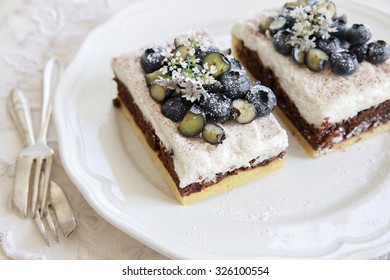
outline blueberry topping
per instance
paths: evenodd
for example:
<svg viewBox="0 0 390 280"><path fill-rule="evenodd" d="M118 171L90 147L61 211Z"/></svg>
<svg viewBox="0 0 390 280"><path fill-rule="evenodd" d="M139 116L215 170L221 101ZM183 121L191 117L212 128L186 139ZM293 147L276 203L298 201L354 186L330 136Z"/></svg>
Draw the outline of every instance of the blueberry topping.
<svg viewBox="0 0 390 280"><path fill-rule="evenodd" d="M390 47L385 41L379 40L376 42L372 42L368 44L368 46L366 60L374 64L377 64L385 62L390 56Z"/></svg>
<svg viewBox="0 0 390 280"><path fill-rule="evenodd" d="M248 100L241 99L237 99L232 102L234 113L234 117L238 123L245 124L252 122L255 118L257 114L255 106L247 101Z"/></svg>
<svg viewBox="0 0 390 280"><path fill-rule="evenodd" d="M332 32L331 35L336 37L342 42L344 42L346 38L347 24L347 17L345 14L341 16L333 21L332 26L334 28L338 31L334 32Z"/></svg>
<svg viewBox="0 0 390 280"><path fill-rule="evenodd" d="M245 96L246 92L250 89L251 83L249 78L246 72L242 70L234 70L223 74L220 79L220 81L224 89L224 94L231 99L241 98Z"/></svg>
<svg viewBox="0 0 390 280"><path fill-rule="evenodd" d="M219 52L219 48L214 45L211 45L206 48L208 49L203 51L199 49L197 53L197 57L201 60L203 60L208 53L215 52Z"/></svg>
<svg viewBox="0 0 390 280"><path fill-rule="evenodd" d="M199 105L203 109L205 113L207 118L213 120L213 121L222 123L230 118L232 109L232 102L229 98L222 94L214 93L209 93L208 96L201 100Z"/></svg>
<svg viewBox="0 0 390 280"><path fill-rule="evenodd" d="M230 70L242 70L244 69L242 65L239 60L238 60L234 57L231 55L227 55L225 56L228 61L229 61L230 65Z"/></svg>
<svg viewBox="0 0 390 280"><path fill-rule="evenodd" d="M144 51L144 52L141 57L140 61L142 69L147 73L150 73L155 71L161 68L162 64L163 61L165 57L162 54L162 48L149 48Z"/></svg>
<svg viewBox="0 0 390 280"><path fill-rule="evenodd" d="M337 12L335 3L331 1L322 1L317 3L317 7L321 9L325 9L327 11L331 18L334 18Z"/></svg>
<svg viewBox="0 0 390 280"><path fill-rule="evenodd" d="M146 74L145 77L145 78L147 85L151 85L160 77L165 77L165 75L159 70L157 70L151 73Z"/></svg>
<svg viewBox="0 0 390 280"><path fill-rule="evenodd" d="M322 70L325 66L329 59L329 56L323 51L319 49L315 48L309 50L306 54L305 59L306 64L309 69L316 72Z"/></svg>
<svg viewBox="0 0 390 280"><path fill-rule="evenodd" d="M351 28L349 28L346 32L346 39L350 44L355 45L363 44L370 40L372 36L372 32L370 28L369 27L362 24L353 24Z"/></svg>
<svg viewBox="0 0 390 280"><path fill-rule="evenodd" d="M178 126L178 130L183 136L192 137L197 135L201 133L205 125L205 118L204 113L197 105L193 105L191 108L185 115L181 121Z"/></svg>
<svg viewBox="0 0 390 280"><path fill-rule="evenodd" d="M327 39L320 38L317 42L317 45L319 49L323 50L325 52L329 55L337 51L341 48L341 44L340 40L336 37L330 37Z"/></svg>
<svg viewBox="0 0 390 280"><path fill-rule="evenodd" d="M366 44L362 44L360 45L352 45L349 47L349 51L356 56L357 59L359 63L363 61L366 57L366 54L368 49L368 45Z"/></svg>
<svg viewBox="0 0 390 280"><path fill-rule="evenodd" d="M338 52L332 54L330 58L330 65L332 72L333 72L339 75L349 75L353 74L356 70L358 65L358 62L356 56L355 56L348 51L344 51Z"/></svg>
<svg viewBox="0 0 390 280"><path fill-rule="evenodd" d="M258 83L251 89L251 81L242 64L231 53L231 49L221 51L215 46L196 35L188 38L182 37L175 38L173 48L164 48L158 47L145 50L140 58L140 62L151 98L156 102L160 103L161 114L172 121L178 123L177 128L180 134L187 137L200 136L207 142L213 144L220 144L227 138L222 126L218 124L233 119L242 124L249 123L258 116L263 116L270 113L276 104L276 100L272 91ZM277 19L281 22L285 22L289 15ZM277 22L273 22L273 27L277 26Z"/></svg>
<svg viewBox="0 0 390 280"><path fill-rule="evenodd" d="M220 126L216 124L211 123L207 123L204 127L203 131L202 132L202 136L205 141L211 144L220 144L226 139L226 135L224 129Z"/></svg>
<svg viewBox="0 0 390 280"><path fill-rule="evenodd" d="M285 3L279 15L274 18L268 17L264 17L259 27L260 32L268 31L265 36L271 37L274 48L279 53L285 55L290 55L292 60L299 64L305 63L310 70L314 71L318 71L322 70L333 55L331 71L340 75L350 75L356 71L356 60L358 63L366 60L374 64L384 63L390 56L390 46L383 41L379 41L370 43L372 36L372 31L370 27L364 24L354 24L347 27L347 15L337 16L336 4L332 1L326 0L297 0Z"/></svg>
<svg viewBox="0 0 390 280"><path fill-rule="evenodd" d="M178 95L169 98L164 102L161 108L161 111L164 116L175 122L181 121L187 112L189 107L189 102L184 99Z"/></svg>
<svg viewBox="0 0 390 280"><path fill-rule="evenodd" d="M168 90L168 89L157 84L153 84L149 86L149 91L151 98L157 102L162 102L166 97L169 91Z"/></svg>
<svg viewBox="0 0 390 280"><path fill-rule="evenodd" d="M286 27L287 29L287 20L285 17L281 16L280 16L276 18L270 23L269 28L270 35L273 36L280 31L285 29Z"/></svg>
<svg viewBox="0 0 390 280"><path fill-rule="evenodd" d="M247 101L255 106L257 115L261 117L270 114L273 110L276 105L276 97L274 93L271 89L258 83L251 87L252 88L248 92L245 98Z"/></svg>
<svg viewBox="0 0 390 280"><path fill-rule="evenodd" d="M299 64L301 64L305 63L305 60L306 52L300 49L301 48L298 45L294 46L291 53L293 60Z"/></svg>
<svg viewBox="0 0 390 280"><path fill-rule="evenodd" d="M211 69L212 65L216 68L216 72L212 75L216 78L220 77L222 74L227 72L230 68L230 64L225 55L219 52L211 52L206 55L202 61L202 65L208 69Z"/></svg>
<svg viewBox="0 0 390 280"><path fill-rule="evenodd" d="M265 17L262 21L259 27L260 32L265 33L265 31L269 29L270 25L274 20L274 18L272 17Z"/></svg>
<svg viewBox="0 0 390 280"><path fill-rule="evenodd" d="M174 44L176 48L187 43L188 43L188 38L184 37L178 37L174 38Z"/></svg>
<svg viewBox="0 0 390 280"><path fill-rule="evenodd" d="M282 30L284 31L280 31L273 36L273 44L277 52L278 52L285 55L290 54L292 51L292 46L290 42L291 40L291 32L290 32L286 30Z"/></svg>
<svg viewBox="0 0 390 280"><path fill-rule="evenodd" d="M180 45L173 51L176 57L180 57L184 60L186 60L189 54L190 48L189 46L184 45Z"/></svg>
<svg viewBox="0 0 390 280"><path fill-rule="evenodd" d="M290 14L292 9L288 8L283 8L282 11L281 15L286 18L286 27L285 29L289 28L291 30L296 21L295 20Z"/></svg>
<svg viewBox="0 0 390 280"><path fill-rule="evenodd" d="M203 87L207 92L214 93L222 93L224 92L224 88L220 81L217 80L215 83L211 84L207 84L203 85Z"/></svg>

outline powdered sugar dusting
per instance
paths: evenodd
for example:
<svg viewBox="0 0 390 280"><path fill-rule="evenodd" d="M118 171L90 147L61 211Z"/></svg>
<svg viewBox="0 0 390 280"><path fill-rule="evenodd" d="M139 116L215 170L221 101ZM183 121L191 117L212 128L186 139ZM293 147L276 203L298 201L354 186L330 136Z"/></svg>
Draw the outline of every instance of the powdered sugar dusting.
<svg viewBox="0 0 390 280"><path fill-rule="evenodd" d="M156 133L166 148L172 150L175 170L180 180L180 188L195 182L214 180L217 173L226 172L242 167L249 167L252 160L261 161L277 155L286 149L288 144L286 133L272 115L256 119L251 123L244 125L238 124L232 120L223 124L227 139L220 145L212 146L199 138L188 138L181 135L177 132L177 124L162 115L160 105L151 98L148 90L140 64L140 56L143 50L138 50L132 53L120 55L112 60L112 67L115 74L129 89L147 121L151 123Z"/></svg>
<svg viewBox="0 0 390 280"><path fill-rule="evenodd" d="M340 76L331 72L329 67L325 69L320 73L315 73L303 66L298 65L293 62L292 58L278 54L275 50L270 39L265 35L258 32L258 27L264 15L245 21L238 22L232 29L232 34L237 38L244 41L245 46L257 52L264 65L273 69L281 85L286 91L290 98L295 104L304 118L317 127L321 127L324 122L328 118L330 122L336 123L354 116L360 111L364 110L390 99L390 59L381 64L375 65L365 61L361 62L354 75L344 76ZM270 15L279 13L276 11L268 11L264 14Z"/></svg>

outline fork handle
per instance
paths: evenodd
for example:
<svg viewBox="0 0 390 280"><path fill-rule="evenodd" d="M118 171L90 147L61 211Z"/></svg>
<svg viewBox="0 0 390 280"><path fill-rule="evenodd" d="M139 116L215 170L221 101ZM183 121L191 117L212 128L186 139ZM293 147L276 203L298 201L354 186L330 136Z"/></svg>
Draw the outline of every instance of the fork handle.
<svg viewBox="0 0 390 280"><path fill-rule="evenodd" d="M23 92L18 89L13 89L10 93L7 104L9 112L14 121L19 132L23 139L25 146L30 146L35 144L35 138L33 129L32 120L29 102L23 93Z"/></svg>
<svg viewBox="0 0 390 280"><path fill-rule="evenodd" d="M62 66L56 58L51 58L46 64L44 69L43 78L43 90L42 111L40 128L38 134L37 141L41 142L46 143L47 133L50 121L52 110L52 99L54 91L54 86L58 80L62 72ZM56 65L58 67L56 75L53 76Z"/></svg>

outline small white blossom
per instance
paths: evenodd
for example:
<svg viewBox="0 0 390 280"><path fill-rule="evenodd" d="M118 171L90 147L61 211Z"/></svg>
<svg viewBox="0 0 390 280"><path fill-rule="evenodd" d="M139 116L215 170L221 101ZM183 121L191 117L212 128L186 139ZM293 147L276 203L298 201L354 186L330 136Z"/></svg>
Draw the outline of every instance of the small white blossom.
<svg viewBox="0 0 390 280"><path fill-rule="evenodd" d="M330 37L330 33L337 31L336 28L332 27L332 15L331 11L325 8L327 4L328 0L320 0L314 5L303 6L299 6L292 10L289 14L293 19L294 17L295 22L292 28L292 32L291 45L299 45L301 50L306 51L312 48L316 47L315 40L315 36L320 36L325 39L327 39Z"/></svg>
<svg viewBox="0 0 390 280"><path fill-rule="evenodd" d="M195 48L190 48L189 53L190 56L194 56L196 51Z"/></svg>
<svg viewBox="0 0 390 280"><path fill-rule="evenodd" d="M193 73L196 75L197 75L201 73L198 67L194 67L193 69Z"/></svg>
<svg viewBox="0 0 390 280"><path fill-rule="evenodd" d="M217 70L215 66L213 64L210 68L209 72L212 74L218 73L217 72Z"/></svg>
<svg viewBox="0 0 390 280"><path fill-rule="evenodd" d="M210 47L210 43L206 39L195 34L188 38L179 38L180 43L188 47L188 55L184 60L181 56L181 52L173 52L168 48L163 51L164 58L163 62L163 66L160 70L164 76L157 77L159 78L153 82L169 89L174 90L179 93L186 99L192 102L208 95L207 91L204 89L203 85L216 83L216 81L213 76L217 71L216 67L212 64L210 68L206 62L202 67L201 61L196 55L196 51L200 49L204 51Z"/></svg>

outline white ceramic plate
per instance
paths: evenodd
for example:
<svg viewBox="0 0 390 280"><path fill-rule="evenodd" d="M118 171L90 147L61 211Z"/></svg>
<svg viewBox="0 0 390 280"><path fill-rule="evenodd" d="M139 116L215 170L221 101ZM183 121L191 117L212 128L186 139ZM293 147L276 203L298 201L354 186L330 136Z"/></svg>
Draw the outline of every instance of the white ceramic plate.
<svg viewBox="0 0 390 280"><path fill-rule="evenodd" d="M112 105L116 90L109 59L118 54L181 33L189 29L206 28L225 46L229 45L229 31L236 20L250 17L265 8L281 6L284 1L209 1L205 0L186 2L176 0L171 1L139 1L91 33L63 77L55 101L55 120L59 136L60 152L66 171L85 198L100 215L115 226L149 246L171 258L188 259L325 258L329 259L352 258L371 258L390 251L390 132L360 143L349 149L317 159L309 158L291 135L286 157L285 168L255 182L189 206L178 205L146 152L123 117ZM375 36L389 40L385 37L390 26L387 15L360 5L343 2L338 5L339 13L346 12L349 16L349 22L365 22L375 30Z"/></svg>

